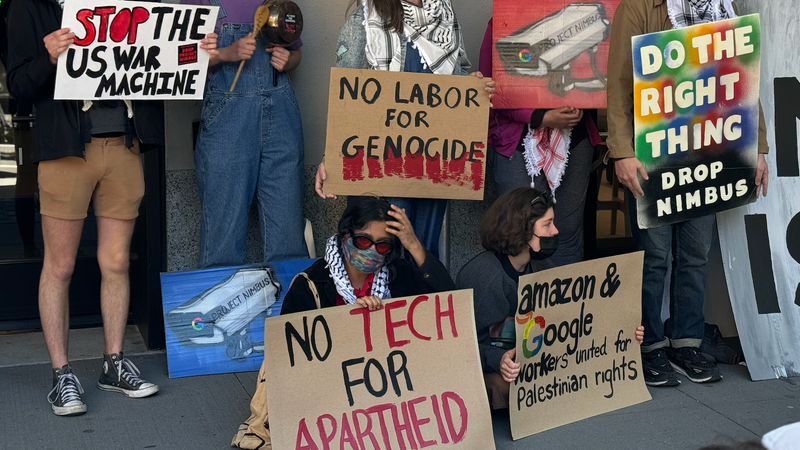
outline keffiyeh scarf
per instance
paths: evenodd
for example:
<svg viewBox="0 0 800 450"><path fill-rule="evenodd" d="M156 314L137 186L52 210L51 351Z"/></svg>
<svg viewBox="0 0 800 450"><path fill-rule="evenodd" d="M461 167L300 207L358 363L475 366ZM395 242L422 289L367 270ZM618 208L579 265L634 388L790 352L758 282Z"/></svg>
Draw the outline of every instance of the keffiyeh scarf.
<svg viewBox="0 0 800 450"><path fill-rule="evenodd" d="M334 282L337 292L344 300L348 304L354 304L357 299L342 261L341 252L337 244L336 235L329 237L326 245L325 258L330 275ZM388 268L383 265L375 275L371 294L376 296L383 300L391 297L388 285Z"/></svg>
<svg viewBox="0 0 800 450"><path fill-rule="evenodd" d="M404 33L419 52L424 66L431 69L432 73L453 75L462 43L461 32L449 0L423 0L421 8L400 0L404 12L403 21ZM405 62L401 58L403 51L400 36L391 30L385 29L384 22L371 5L371 0L364 1L366 37L366 56L371 68L379 70L402 71Z"/></svg>
<svg viewBox="0 0 800 450"><path fill-rule="evenodd" d="M524 155L527 171L532 180L530 187L534 187L533 179L540 174L544 173L550 187L552 198L556 201L556 190L560 184L568 161L572 128L558 129L542 127L535 130L530 129L523 142L525 149Z"/></svg>
<svg viewBox="0 0 800 450"><path fill-rule="evenodd" d="M671 22L675 29L737 17L732 6L731 0L667 0L667 5Z"/></svg>

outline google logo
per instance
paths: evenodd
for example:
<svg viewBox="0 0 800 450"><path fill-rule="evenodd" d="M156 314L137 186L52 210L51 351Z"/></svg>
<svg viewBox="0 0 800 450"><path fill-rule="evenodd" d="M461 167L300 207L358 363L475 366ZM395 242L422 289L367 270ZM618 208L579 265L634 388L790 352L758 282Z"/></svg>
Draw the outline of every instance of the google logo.
<svg viewBox="0 0 800 450"><path fill-rule="evenodd" d="M192 320L191 325L194 330L199 331L203 329L204 325L202 319L198 317Z"/></svg>
<svg viewBox="0 0 800 450"><path fill-rule="evenodd" d="M526 358L530 358L536 355L542 347L543 336L541 334L532 338L531 342L537 346L531 351L528 347L528 340L531 328L536 325L539 325L540 329L545 328L545 319L541 316L537 316L531 320L532 314L530 311L524 318L517 318L517 321L521 324L525 323L527 318L527 323L523 333L523 353Z"/></svg>
<svg viewBox="0 0 800 450"><path fill-rule="evenodd" d="M530 50L524 49L519 52L518 58L519 56L520 61L525 62L530 62L531 58L531 55L529 51Z"/></svg>

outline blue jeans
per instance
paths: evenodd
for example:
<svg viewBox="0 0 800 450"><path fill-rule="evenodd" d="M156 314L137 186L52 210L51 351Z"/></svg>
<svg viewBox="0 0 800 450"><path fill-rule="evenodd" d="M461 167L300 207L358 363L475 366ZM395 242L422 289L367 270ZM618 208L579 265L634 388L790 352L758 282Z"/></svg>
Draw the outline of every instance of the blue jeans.
<svg viewBox="0 0 800 450"><path fill-rule="evenodd" d="M435 257L439 258L439 239L443 224L443 220L449 200L444 199L405 198L395 197L385 198L389 203L397 206L405 210L411 224L417 237L424 247L432 253ZM357 197L348 197L348 205L350 200Z"/></svg>
<svg viewBox="0 0 800 450"><path fill-rule="evenodd" d="M645 328L642 353L670 346L674 348L691 347L698 348L702 342L705 321L703 311L706 283L708 253L711 245L715 215L709 215L680 223L642 230L637 225L636 199L626 190L632 233L639 249L645 251L642 287L642 324ZM672 270L670 282L670 317L668 334L671 339L665 338L664 327L661 317L662 303L670 254L672 258Z"/></svg>
<svg viewBox="0 0 800 450"><path fill-rule="evenodd" d="M435 257L439 258L439 239L443 224L443 220L449 200L437 199L407 198L387 198L389 202L401 208L404 208L417 237L426 249L428 249Z"/></svg>
<svg viewBox="0 0 800 450"><path fill-rule="evenodd" d="M228 92L239 63L223 63L209 76L201 116L201 125L195 152L197 184L202 209L198 268L243 264L249 211L255 194L258 200L259 225L263 244L263 260L268 262L308 257L303 234L303 169L304 147L300 113L288 76L279 72L277 86L273 87L271 57L265 50L265 44L259 40L253 57L246 62L233 92ZM228 46L251 31L252 24L223 24L218 41L220 47Z"/></svg>

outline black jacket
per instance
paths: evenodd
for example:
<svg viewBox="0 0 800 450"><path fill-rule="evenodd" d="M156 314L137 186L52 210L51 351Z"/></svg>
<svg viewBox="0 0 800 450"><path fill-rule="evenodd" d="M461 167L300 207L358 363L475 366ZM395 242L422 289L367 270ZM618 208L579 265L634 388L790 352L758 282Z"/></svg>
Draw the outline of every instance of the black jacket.
<svg viewBox="0 0 800 450"><path fill-rule="evenodd" d="M493 345L489 330L493 325L503 323L507 317L515 317L518 304L518 292L519 276L549 269L554 267L552 262L548 259L540 261L532 260L524 269L523 273L518 273L511 264L507 255L497 254L486 250L468 262L459 273L456 280L458 289L473 289L474 312L476 321L476 329L482 368L485 373L500 373L500 364L503 354L508 350L497 346Z"/></svg>
<svg viewBox="0 0 800 450"><path fill-rule="evenodd" d="M88 115L81 110L82 101L54 101L56 66L51 63L43 38L61 27L62 11L56 0L16 0L11 4L8 16L8 60L7 81L10 92L20 102L33 102L36 109L36 146L34 150L34 161L50 160L70 156L84 157L84 145L91 140ZM127 144L132 145L132 136L137 136L142 143L142 151L162 145L164 136L163 102L159 101L133 102L134 120L129 128Z"/></svg>
<svg viewBox="0 0 800 450"><path fill-rule="evenodd" d="M427 251L425 261L420 268L412 263L400 258L389 265L389 289L392 297L397 298L437 292L451 291L455 289L455 285L447 270L438 259ZM301 276L295 279L286 294L282 308L281 314L287 314L312 310L317 308L315 299L308 285L307 279ZM320 297L320 304L322 308L336 306L336 288L328 270L324 259L320 259L304 271L315 286Z"/></svg>

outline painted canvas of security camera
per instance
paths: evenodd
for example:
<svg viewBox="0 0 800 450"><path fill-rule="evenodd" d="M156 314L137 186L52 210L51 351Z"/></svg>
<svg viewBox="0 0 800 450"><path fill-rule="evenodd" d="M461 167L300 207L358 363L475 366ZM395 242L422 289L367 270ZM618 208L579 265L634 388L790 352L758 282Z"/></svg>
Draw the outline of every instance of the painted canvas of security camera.
<svg viewBox="0 0 800 450"><path fill-rule="evenodd" d="M571 2L567 0L494 0L492 44L492 76L498 83L494 104L496 108L554 108L566 105L582 108L606 108L606 71L608 64L608 41L613 17L620 0L600 0L592 2Z"/></svg>
<svg viewBox="0 0 800 450"><path fill-rule="evenodd" d="M177 377L258 370L263 357L265 343L263 337L263 322L265 318L279 315L285 294L294 276L309 266L314 261L305 259L235 267L225 267L183 272L163 273L161 279L168 366L170 377Z"/></svg>

